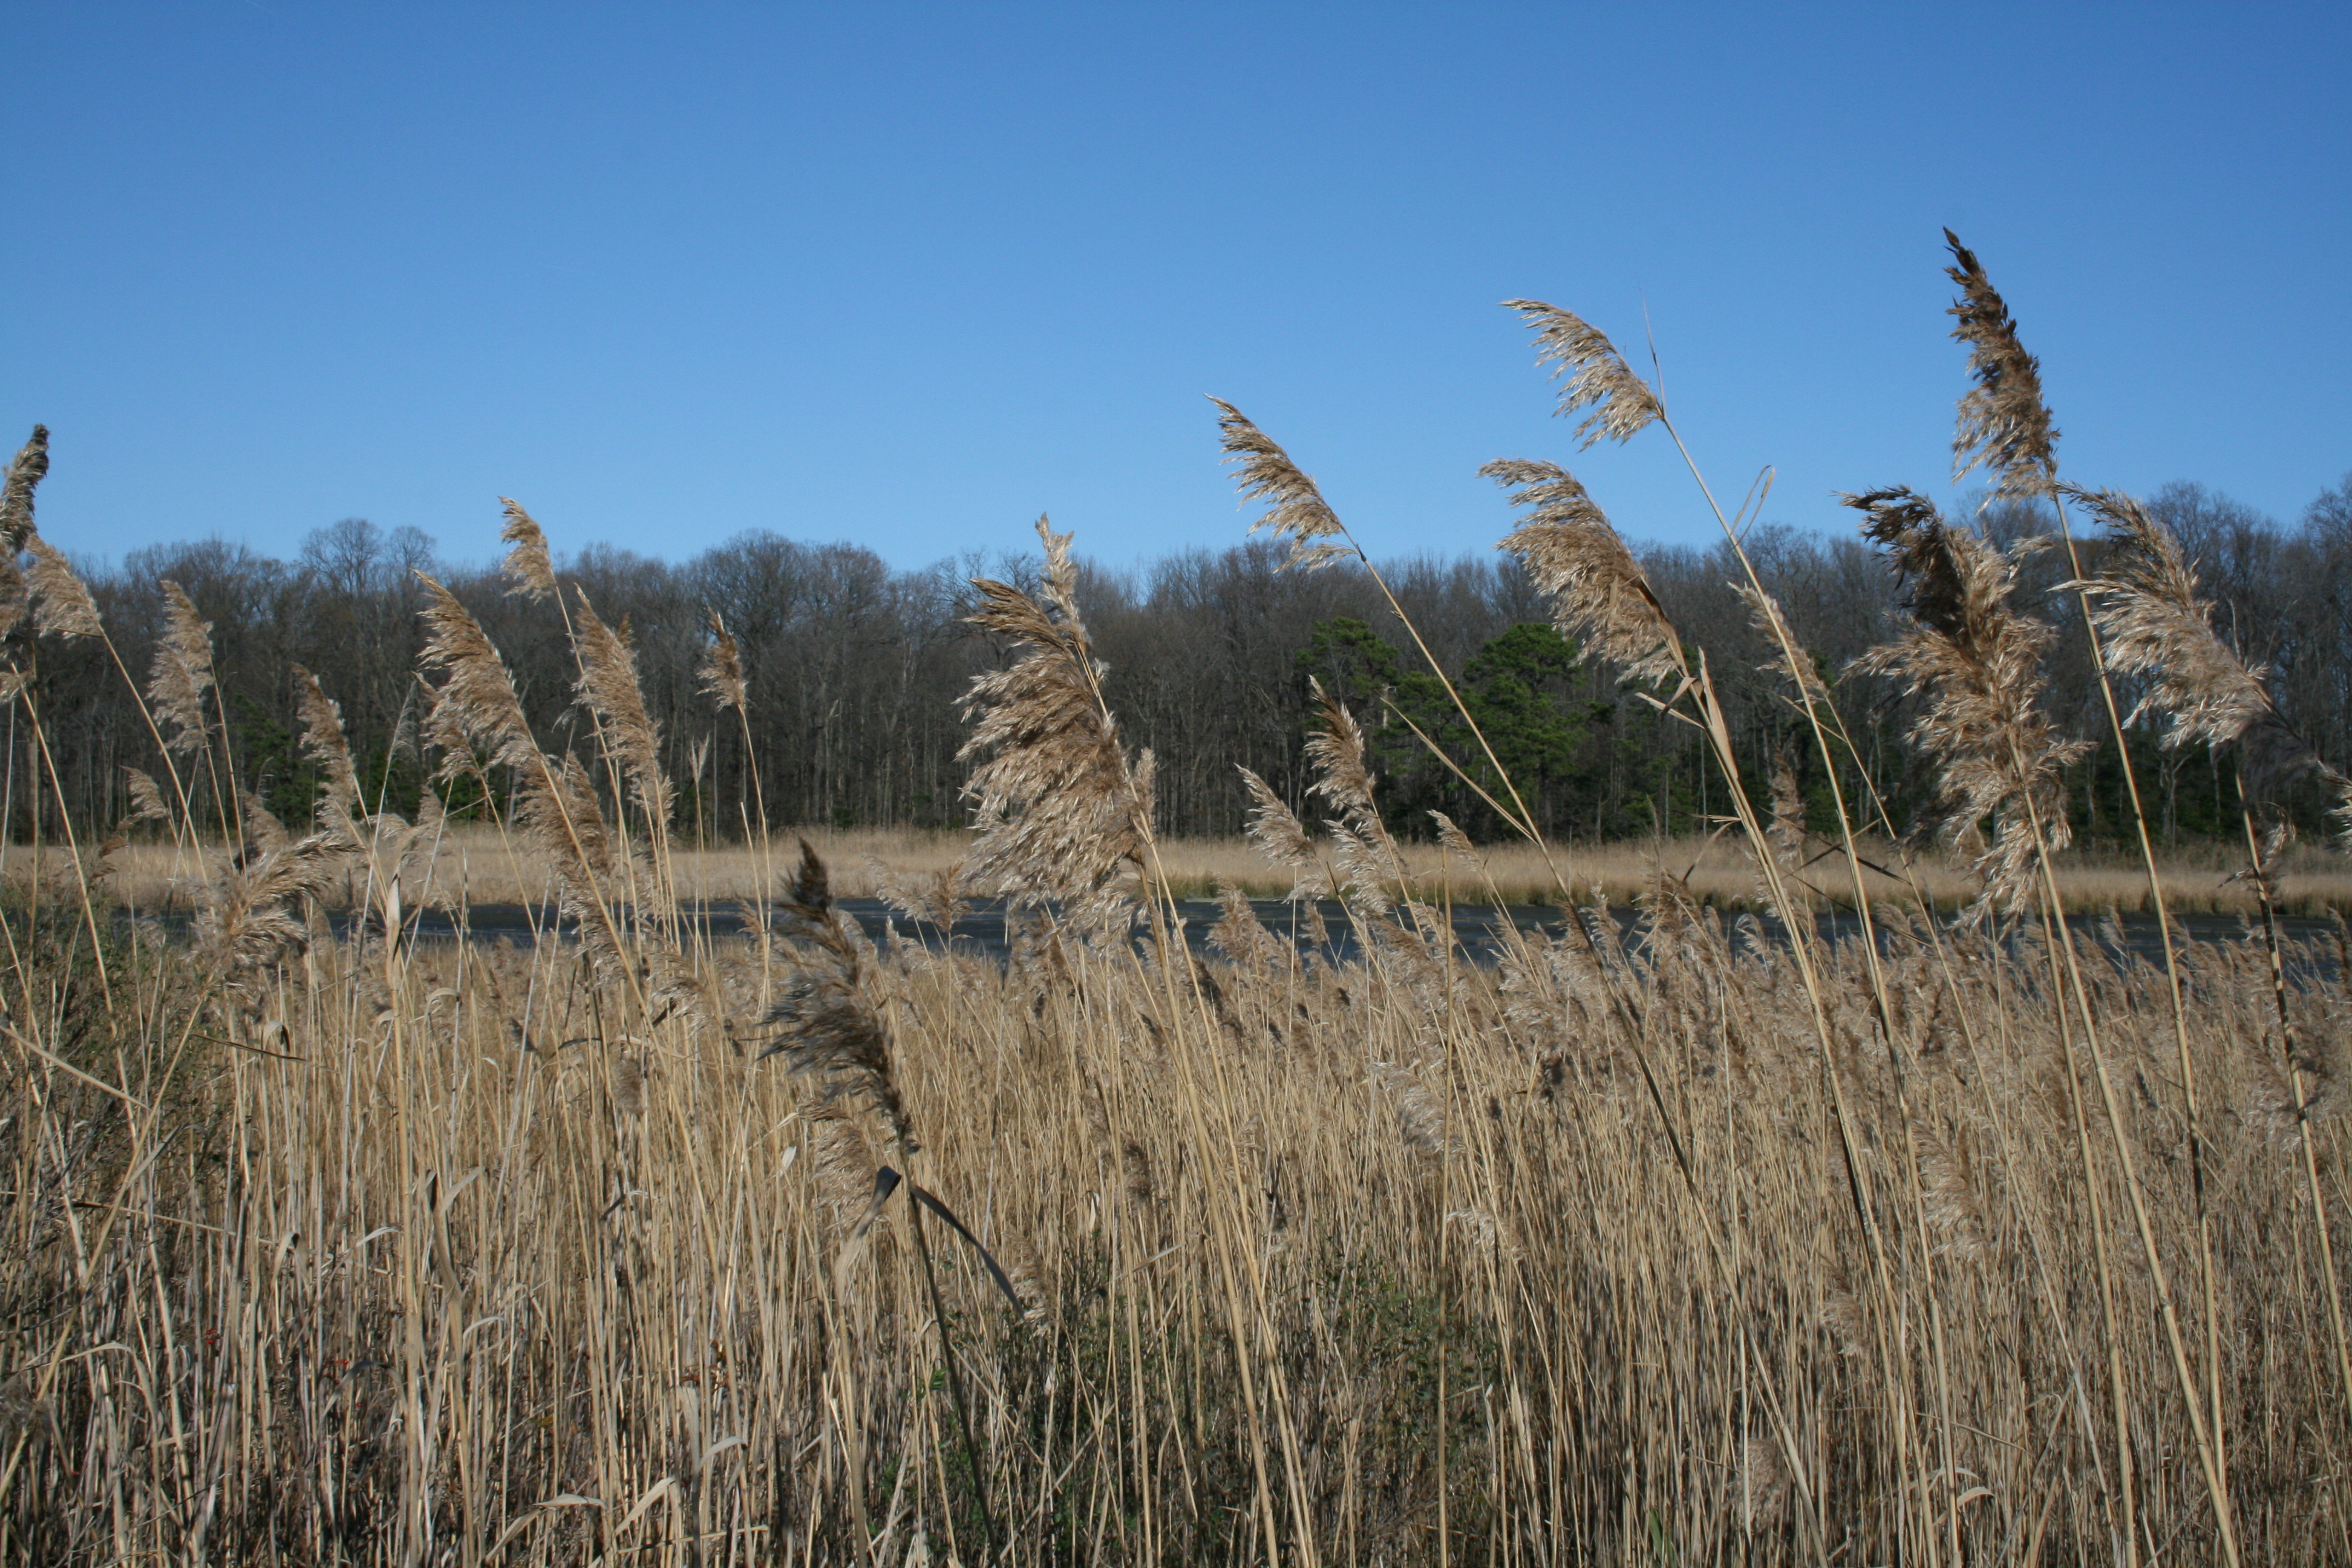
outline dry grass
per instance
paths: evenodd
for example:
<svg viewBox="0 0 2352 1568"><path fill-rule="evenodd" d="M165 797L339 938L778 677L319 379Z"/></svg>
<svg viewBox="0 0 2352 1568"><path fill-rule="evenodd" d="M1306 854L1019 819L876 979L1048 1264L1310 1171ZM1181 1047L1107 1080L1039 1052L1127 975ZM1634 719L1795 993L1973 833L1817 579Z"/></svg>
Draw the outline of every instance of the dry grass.
<svg viewBox="0 0 2352 1568"><path fill-rule="evenodd" d="M1906 1204L1895 1166L1824 1161L1829 1114L1791 970L1700 926L1677 930L1654 967L1604 956L1633 995L1697 1180L1685 1187L1576 952L1547 942L1507 971L1230 965L1200 1001L1134 963L1040 931L1012 964L897 954L870 977L921 1152L908 1173L958 1209L1005 1265L1033 1317L1012 1313L964 1250L933 1234L995 1519L1023 1561L1263 1560L1236 1362L1259 1371L1278 1533L1334 1561L1432 1561L1441 1486L1454 1552L1549 1561L1814 1558L1817 1540L1869 1562L1949 1520L1971 1561L2105 1554L2115 1453L2080 1401L2105 1395L2062 1030L2036 956L1899 944L1910 1121L1929 1153L1930 1229L1897 1244L1935 1257L1952 1407L1923 1414L1928 1374L1915 1285L1892 1300L1874 1289L1855 1195L1890 1224ZM644 1549L656 1560L849 1562L862 1511L888 1563L918 1534L976 1557L968 1464L936 1383L942 1353L900 1205L853 1240L887 1134L863 1115L835 1121L751 1054L764 966L748 939L699 953L704 1014L649 1025L565 950L329 943L269 968L254 1007L223 1017L176 951L117 952L114 1016L56 923L18 948L62 984L13 1042L12 1152L8 1335L25 1470L9 1501L12 1550L54 1561L176 1557L564 1562ZM2210 1103L2226 1109L2210 1151L2222 1242L2216 1306L2241 1530L2260 1561L2342 1560L2343 1411L2310 1358L2326 1335L2296 1192L2293 1102L2261 1045L2267 978L2259 952L2213 948L2196 960L2193 1044ZM2153 1338L2121 1334L2146 1531L2192 1561L2210 1549ZM2139 965L2093 979L2125 1072L2159 1094L2171 1071L2161 974ZM2340 1204L2342 989L2303 984L2293 1006L2326 1061L2315 1136ZM2182 1234L2191 1201L2179 1112L2159 1098L2132 1109L2167 1234ZM1882 1060L1859 1046L1839 1058L1863 1149L1885 1149L1898 1116ZM1852 959L1830 973L1841 1026L1867 1034L1868 988ZM1249 1270L1244 1338L1223 1320L1223 1237ZM1908 1421L1927 1454L1898 1467L1894 1427ZM1187 1096L1208 1097L1207 1139L1191 1131Z"/></svg>
<svg viewBox="0 0 2352 1568"><path fill-rule="evenodd" d="M1916 528L1889 540L1960 597L1922 596L1908 653L1948 790L1993 824L1993 852L1886 879L1885 845L1803 843L1788 788L1735 802L1738 840L1560 854L1579 896L1642 903L1642 941L1566 908L1486 969L1461 963L1432 898L1528 899L1555 883L1540 851L1400 847L1375 809L1353 716L1324 709L1311 832L1263 794L1248 851L1153 837L1149 755L1129 753L1103 701L1055 534L1042 601L986 584L984 616L1020 653L971 693L985 805L978 835L813 835L811 848L711 849L678 839L625 641L561 599L597 726L588 754L541 752L488 639L445 594L431 608L445 777L490 757L516 786L510 834L365 816L342 784L332 702L305 701L327 826L302 839L213 785L211 652L192 611L176 624L154 679L168 773L139 794L162 841L4 868L0 1123L0 1562L371 1563L2352 1563L2352 1370L2336 1247L2346 1193L2352 955L2252 936L2143 958L2078 934L2062 912L2146 900L2147 876L2059 860L2035 679L1998 560ZM1972 257L1957 251L1979 395L1964 406L1963 442L2024 489L2049 480L2054 437L2012 322ZM916 903L1001 894L1022 911L1006 957L868 945L831 902L890 885ZM1361 958L1303 957L1229 897L1207 966L1168 931L1177 895L1215 884L1330 891ZM1523 300L1596 439L1674 424L1663 402L1587 322ZM1643 593L1563 471L1504 475L1555 489L1520 538L1570 597ZM556 899L577 919L578 944L420 941L419 908ZM1227 409L1244 478L1309 554L1348 536L1286 456ZM1721 706L1661 614L1564 604L1568 623L1617 626L1675 677L1670 707L1728 752ZM1870 902L1877 942L1769 939L1737 910L1836 898ZM2340 870L2282 865L2248 811L2249 898L2333 901ZM1824 753L1839 722L1759 584L1749 600ZM675 904L777 896L785 907L715 938ZM541 592L536 525L509 502L520 591ZM2164 869L2168 909L2195 907L2221 864ZM37 443L12 468L4 499L29 533ZM192 907L187 940L104 910ZM17 687L11 743L44 742L34 688ZM710 687L740 714L742 677L720 645ZM242 837L237 858L194 848L201 824ZM1971 905L1972 922L1935 920L1902 900Z"/></svg>

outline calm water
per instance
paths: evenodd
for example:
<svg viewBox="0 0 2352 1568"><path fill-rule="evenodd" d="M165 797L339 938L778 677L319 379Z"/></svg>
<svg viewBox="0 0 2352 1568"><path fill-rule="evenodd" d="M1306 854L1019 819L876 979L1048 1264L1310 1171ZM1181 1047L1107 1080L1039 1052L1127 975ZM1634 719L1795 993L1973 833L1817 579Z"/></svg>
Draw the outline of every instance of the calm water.
<svg viewBox="0 0 2352 1568"><path fill-rule="evenodd" d="M958 951L1001 958L1008 950L1008 921L1001 901L978 905L945 936L929 921L908 922L877 900L844 900L838 905L877 942L884 941L894 919L898 934L938 952L950 940ZM443 910L424 911L415 931L423 938L530 941L551 931L561 941L572 935L569 922L559 921L554 906L476 905L463 931ZM1565 931L1564 913L1556 907L1456 905L1452 927L1461 953L1472 963L1492 963L1499 954L1507 924L1526 932ZM2281 920L2282 935L2291 947L2306 950L2298 966L2333 974L2336 961L2334 921L2301 917ZM2176 941L2212 943L2241 940L2260 931L2237 916L2184 915L2172 920ZM1278 900L1258 900L1251 906L1271 931L1292 936L1303 949L1316 947L1304 907ZM1359 953L1343 906L1328 900L1318 904L1328 935L1318 950L1334 963L1345 963ZM2119 921L2122 948L2148 962L2161 962L2158 924L2151 915L2125 915ZM1208 933L1223 911L1214 900L1188 900L1181 905L1189 943L1204 952ZM688 906L688 915L721 939L740 931L735 904ZM1822 936L1834 942L1851 940L1860 928L1851 913L1831 913L1820 917ZM1629 907L1610 910L1626 943L1639 947L1638 913ZM2074 923L2078 938L2108 946L2105 920L2094 917ZM1768 935L1780 934L1778 922L1759 917Z"/></svg>

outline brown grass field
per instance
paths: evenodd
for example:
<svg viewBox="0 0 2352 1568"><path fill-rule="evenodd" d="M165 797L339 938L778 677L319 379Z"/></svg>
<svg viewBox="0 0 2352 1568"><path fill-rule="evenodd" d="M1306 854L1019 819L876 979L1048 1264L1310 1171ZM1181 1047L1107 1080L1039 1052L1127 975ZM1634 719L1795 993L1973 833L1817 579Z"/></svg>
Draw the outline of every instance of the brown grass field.
<svg viewBox="0 0 2352 1568"><path fill-rule="evenodd" d="M1049 535L1036 595L986 582L976 620L1021 651L974 684L973 834L832 836L708 851L680 837L625 641L571 605L591 748L547 754L473 617L430 584L427 742L449 776L498 773L517 805L505 828L452 834L367 811L332 703L307 687L323 830L300 837L220 791L210 645L184 597L146 689L168 767L138 788L145 841L42 862L15 849L0 913L0 1561L28 1563L1275 1564L2352 1563L2352 1348L2343 1303L2351 967L2339 935L2298 946L2272 917L2336 903L2345 873L2317 849L2289 859L2258 795L2232 860L2081 868L2062 841L2063 742L2038 709L2041 626L2008 599L2012 558L1900 491L1855 499L1912 591L1912 626L1877 656L1924 696L1921 744L1982 852L1906 868L1876 834L1808 842L1780 779L1709 847L1517 849L1399 847L1379 816L1354 716L1328 704L1312 744L1317 825L1259 789L1248 846L1160 844L1145 772L1102 703L1065 536ZM2112 679L2158 684L2159 717L2352 793L2324 762L2293 752L2259 680L2219 638L2168 540L2122 499L2066 491L2065 506L2105 520L2114 555L2084 594ZM1561 469L1497 465L1531 514L1509 542L1578 639L1623 666L1732 760L1723 710L1605 517ZM1955 241L1962 331L1979 357L1961 433L2020 492L2052 497L2047 415L1997 294ZM1009 954L869 943L833 900L869 889L950 916L948 873L1022 907ZM1669 424L1654 391L1576 317L1518 301L1601 437ZM1329 894L1360 957L1305 956L1231 897L1203 959L1169 931L1179 897L1213 883ZM1353 541L1277 446L1228 407L1225 444L1306 564ZM419 909L555 897L576 941L421 942ZM1555 916L1484 966L1463 963L1432 902L1543 893ZM2170 916L2224 899L2245 934L2135 954L2084 929L2106 906ZM26 638L106 635L61 557L36 552ZM1796 717L1827 756L1846 749L1835 708L1751 578ZM537 525L509 503L516 591L556 591ZM1865 912L1874 941L1822 942L1801 912L1832 897ZM31 542L32 446L9 473L0 530ZM761 898L734 931L678 921L681 900ZM705 679L722 711L742 712L743 675L722 632ZM16 687L13 744L43 742L37 686ZM1591 907L1635 900L1638 941Z"/></svg>

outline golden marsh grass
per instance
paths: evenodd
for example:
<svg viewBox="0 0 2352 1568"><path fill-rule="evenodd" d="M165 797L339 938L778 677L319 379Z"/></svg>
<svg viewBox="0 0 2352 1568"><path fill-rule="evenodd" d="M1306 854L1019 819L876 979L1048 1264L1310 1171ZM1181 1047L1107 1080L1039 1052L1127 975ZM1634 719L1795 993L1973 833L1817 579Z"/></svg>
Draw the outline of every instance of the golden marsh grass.
<svg viewBox="0 0 2352 1568"><path fill-rule="evenodd" d="M365 799L330 693L303 693L319 827L298 837L230 786L206 630L179 591L146 695L158 769L132 779L141 837L8 855L0 1034L15 1070L0 1100L0 1559L48 1563L2352 1563L2352 1363L2342 1268L2352 965L2342 938L2284 938L2275 916L2337 901L2338 863L2289 843L2268 784L2352 785L2295 739L2148 524L2116 498L2061 491L2037 369L1976 258L1951 241L1971 374L1958 449L2013 493L2107 519L2108 574L2082 581L2117 743L2127 701L2240 754L2244 846L2210 862L2083 867L2067 847L2063 767L2082 744L2047 715L2037 660L2051 634L2011 596L2019 554L1901 489L1850 498L1906 588L1907 618L1874 658L1917 694L1946 853L1900 843L1868 781L1825 767L1839 826L1810 837L1787 763L1741 754L1712 682L1592 497L1552 463L1490 465L1527 515L1510 541L1569 631L1633 671L1738 784L1717 838L1641 848L1547 844L1464 701L1487 773L1448 761L1528 845L1479 848L1440 816L1419 848L1382 816L1357 711L1316 689L1310 799L1286 802L1253 774L1248 846L1161 841L1150 757L1125 745L1084 624L1068 538L1039 524L1045 564L1033 588L980 580L973 619L1010 650L970 691L971 834L811 834L713 849L679 825L626 637L557 592L538 524L508 502L510 577L569 637L585 722L566 750L542 750L499 654L458 597L427 579L425 744L439 784L508 803L495 828L404 821ZM1664 401L1597 329L1555 306L1517 300L1589 441L1675 428ZM1309 479L1238 408L1218 405L1227 453L1301 567L1363 553ZM106 637L58 557L1 600L16 745L46 746L31 638ZM980 895L1015 906L1006 952L867 942L836 900L876 893L944 923ZM1751 570L1741 590L1785 682L1793 733L1828 760L1856 754L1833 700ZM553 900L573 935L536 942L421 940L420 910ZM1266 930L1240 893L1297 887L1336 907L1359 956L1336 963ZM2095 929L2106 907L2171 917L2228 900L2246 934L2137 952ZM1444 906L1543 900L1549 918L1475 965L1453 942ZM21 554L47 451L38 432L0 489L0 534ZM714 624L705 689L746 727L742 667ZM1172 931L1184 893L1227 888L1205 957ZM742 900L740 931L677 919L680 903ZM1832 942L1804 914L1837 900L1867 934ZM1638 900L1633 939L1598 906Z"/></svg>

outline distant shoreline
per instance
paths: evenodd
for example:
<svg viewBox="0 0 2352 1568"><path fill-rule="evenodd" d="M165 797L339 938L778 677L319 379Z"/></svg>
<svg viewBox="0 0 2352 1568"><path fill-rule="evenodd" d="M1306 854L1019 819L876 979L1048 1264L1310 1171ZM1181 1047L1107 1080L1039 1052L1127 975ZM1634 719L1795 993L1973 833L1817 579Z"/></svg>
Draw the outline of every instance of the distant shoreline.
<svg viewBox="0 0 2352 1568"><path fill-rule="evenodd" d="M875 899L894 887L921 900L963 854L970 834L956 830L791 828L775 831L767 858L756 844L697 847L689 837L672 838L673 884L680 904L728 904L778 889L803 836L830 861L840 897ZM1553 859L1577 902L1630 906L1641 900L1660 865L1686 882L1696 901L1730 912L1762 910L1754 867L1740 845L1721 839L1553 845ZM530 906L549 897L544 863L529 847L488 828L469 826L444 835L428 867L419 853L401 874L405 904ZM1563 903L1559 880L1533 847L1515 842L1480 847L1483 872L1430 845L1402 845L1412 886L1390 889L1435 904L1540 908ZM1235 838L1165 840L1160 851L1173 889L1182 898L1212 898L1226 884L1258 900L1286 897L1292 882ZM2257 916L2259 903L2218 847L2204 846L2159 858L2168 909L2176 915ZM2096 852L2061 858L2056 873L2070 914L2152 914L2146 875L2137 863ZM110 904L139 910L186 908L185 881L198 868L167 843L143 843L118 849L107 885ZM2352 859L2306 846L2285 858L2279 879L2279 913L2320 921L2352 912ZM1872 901L1916 908L1922 900L1947 913L1969 904L1976 889L1959 857L1942 853L1914 861L1918 890L1901 878L1865 871L1864 890ZM1801 873L1817 910L1852 909L1855 892L1840 848L1815 838L1802 851L1812 862ZM0 885L19 888L33 868L29 847L0 848ZM1904 868L1893 847L1874 841L1863 846L1864 859L1893 872ZM366 895L355 883L325 900L337 909ZM50 847L44 863L62 872L63 851Z"/></svg>

